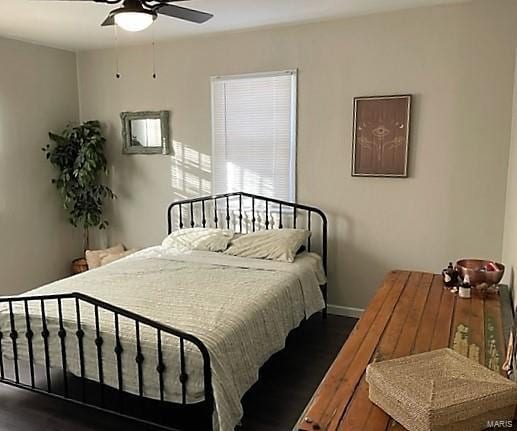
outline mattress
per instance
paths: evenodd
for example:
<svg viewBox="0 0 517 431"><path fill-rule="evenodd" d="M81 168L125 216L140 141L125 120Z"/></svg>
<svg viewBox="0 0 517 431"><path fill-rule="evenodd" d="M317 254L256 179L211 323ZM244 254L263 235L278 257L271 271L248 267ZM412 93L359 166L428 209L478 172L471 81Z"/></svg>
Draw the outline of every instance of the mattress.
<svg viewBox="0 0 517 431"><path fill-rule="evenodd" d="M259 368L276 352L284 347L287 334L305 319L325 307L319 285L326 282L320 257L312 253L301 253L293 263L288 263L230 256L218 253L195 251L184 253L158 246L149 248L121 260L76 276L58 281L26 293L22 296L46 295L79 292L101 300L196 336L204 343L210 354L215 407L213 421L215 430L230 431L238 424L242 416L241 397L258 379ZM156 330L144 325L140 327L141 352L144 358L142 365L142 392L146 398L160 399L159 375L156 370L158 359ZM135 322L119 317L119 337L122 348L123 390L135 394L139 393ZM178 339L162 333L162 352L164 366L164 400L182 403ZM99 331L102 338L103 380L106 385L118 388L115 326L113 313L99 309ZM84 335L84 374L86 378L99 382L97 355L95 310L93 306L82 303L80 309L82 328ZM192 343L185 344L186 403L202 402L204 392L201 353ZM78 327L74 300L63 300L62 305L63 325L68 335L65 339L67 370L80 376L79 344L75 335ZM45 301L46 321L48 332L50 367L62 367L62 360L57 301ZM35 364L45 366L45 350L41 332L43 328L39 301L29 301L30 326L34 334L32 345ZM21 334L26 332L26 317L23 304L15 304L14 311L16 331ZM0 309L0 330L7 334L11 328L8 308L4 304ZM19 359L28 359L27 338L20 336L17 341ZM12 360L12 343L8 337L2 337L2 355Z"/></svg>

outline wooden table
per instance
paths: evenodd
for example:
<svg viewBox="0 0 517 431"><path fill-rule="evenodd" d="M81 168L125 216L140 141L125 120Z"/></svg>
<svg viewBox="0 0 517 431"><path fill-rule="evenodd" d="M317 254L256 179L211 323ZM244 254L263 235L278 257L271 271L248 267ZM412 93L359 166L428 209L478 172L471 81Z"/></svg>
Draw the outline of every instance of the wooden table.
<svg viewBox="0 0 517 431"><path fill-rule="evenodd" d="M505 345L501 315L501 303L499 295L491 295L485 300L475 291L472 299L464 299L444 288L441 275L419 272L391 271L378 290L318 388L295 429L302 431L325 430L370 431L405 430L368 399L368 385L365 380L365 370L368 364L375 361L390 359L441 348L449 347L505 375L501 368L505 358Z"/></svg>

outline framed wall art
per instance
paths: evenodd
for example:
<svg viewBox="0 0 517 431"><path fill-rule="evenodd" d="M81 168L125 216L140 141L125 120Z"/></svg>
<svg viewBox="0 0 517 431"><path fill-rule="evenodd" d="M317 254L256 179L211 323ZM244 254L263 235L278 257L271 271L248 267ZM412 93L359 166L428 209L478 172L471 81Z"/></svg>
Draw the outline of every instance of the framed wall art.
<svg viewBox="0 0 517 431"><path fill-rule="evenodd" d="M352 176L389 177L408 177L408 154L410 123L411 95L394 95L392 96L382 96L360 97L354 98L353 150L352 159Z"/></svg>

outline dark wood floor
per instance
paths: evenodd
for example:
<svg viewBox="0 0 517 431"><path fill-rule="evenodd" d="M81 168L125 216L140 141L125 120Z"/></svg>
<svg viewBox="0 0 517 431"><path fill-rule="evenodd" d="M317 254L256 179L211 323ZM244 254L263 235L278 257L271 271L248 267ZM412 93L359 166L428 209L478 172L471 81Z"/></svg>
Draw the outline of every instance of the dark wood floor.
<svg viewBox="0 0 517 431"><path fill-rule="evenodd" d="M320 315L316 315L290 334L286 348L272 357L261 370L259 382L245 395L243 402L245 413L240 431L282 431L291 430L299 416L353 327L357 320L336 316L329 316L327 320L322 320ZM124 429L126 431L142 431L146 428L139 424L116 417L26 391L1 385L0 390L0 431L27 431L31 430L58 431L112 431Z"/></svg>

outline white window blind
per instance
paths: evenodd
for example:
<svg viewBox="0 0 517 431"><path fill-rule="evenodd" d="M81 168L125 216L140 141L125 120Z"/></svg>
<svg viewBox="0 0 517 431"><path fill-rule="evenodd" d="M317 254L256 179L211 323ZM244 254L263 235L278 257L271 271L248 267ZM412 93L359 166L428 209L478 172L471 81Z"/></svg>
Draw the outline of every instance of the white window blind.
<svg viewBox="0 0 517 431"><path fill-rule="evenodd" d="M254 74L212 78L213 167L213 193L222 193L240 191L291 201L295 201L296 131L296 100L297 74L295 70L260 74Z"/></svg>

